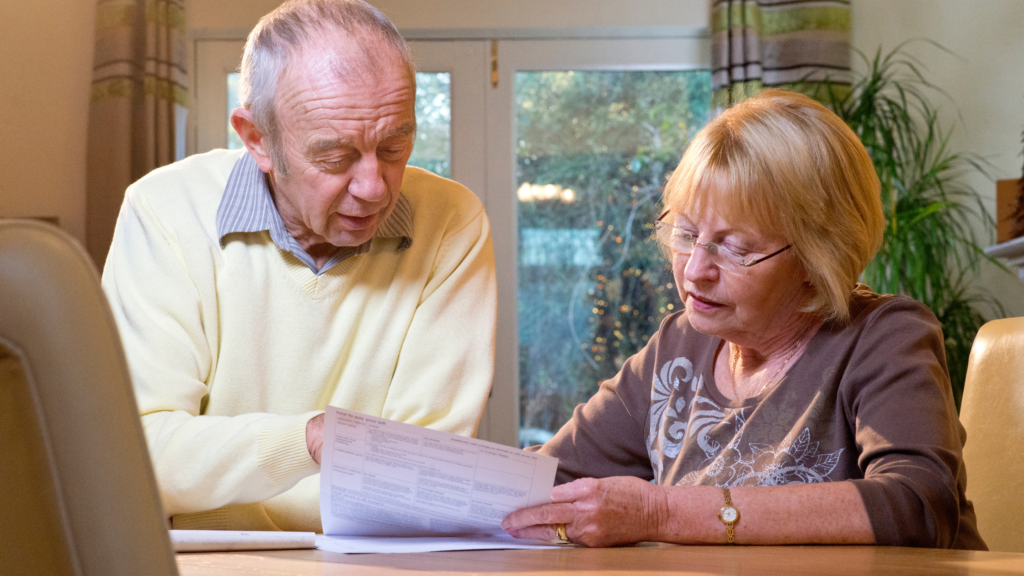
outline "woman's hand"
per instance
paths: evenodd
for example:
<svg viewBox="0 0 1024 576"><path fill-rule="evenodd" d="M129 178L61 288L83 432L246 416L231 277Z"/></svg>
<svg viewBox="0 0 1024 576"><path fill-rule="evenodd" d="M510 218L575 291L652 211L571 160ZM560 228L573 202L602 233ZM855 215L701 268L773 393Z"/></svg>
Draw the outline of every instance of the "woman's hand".
<svg viewBox="0 0 1024 576"><path fill-rule="evenodd" d="M630 477L613 477L601 479L585 478L553 488L552 503L519 510L511 514L503 520L502 527L513 536L519 538L556 539L555 524L565 524L568 537L575 543L591 547L600 547L656 540L668 517L668 503L664 490L641 479Z"/></svg>

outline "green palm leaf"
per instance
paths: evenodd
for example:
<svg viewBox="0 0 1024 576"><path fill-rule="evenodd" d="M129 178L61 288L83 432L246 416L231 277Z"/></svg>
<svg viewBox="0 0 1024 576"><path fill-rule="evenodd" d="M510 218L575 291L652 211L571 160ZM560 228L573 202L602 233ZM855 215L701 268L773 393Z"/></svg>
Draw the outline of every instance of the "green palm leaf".
<svg viewBox="0 0 1024 576"><path fill-rule="evenodd" d="M998 301L984 290L970 286L985 259L1008 272L1006 268L983 253L976 231L979 225L990 237L995 224L980 195L964 183L963 176L979 172L988 176L988 164L978 156L950 150L951 129L944 129L930 94L948 95L927 81L920 62L904 51L905 43L885 55L880 49L870 58L859 52L868 70L855 83L852 90L845 92L829 90L831 107L859 135L875 165L881 185L881 196L887 224L880 251L864 271L864 280L878 292L909 295L930 307L942 325L954 397L959 407L970 349L977 331L987 319L1006 315Z"/></svg>

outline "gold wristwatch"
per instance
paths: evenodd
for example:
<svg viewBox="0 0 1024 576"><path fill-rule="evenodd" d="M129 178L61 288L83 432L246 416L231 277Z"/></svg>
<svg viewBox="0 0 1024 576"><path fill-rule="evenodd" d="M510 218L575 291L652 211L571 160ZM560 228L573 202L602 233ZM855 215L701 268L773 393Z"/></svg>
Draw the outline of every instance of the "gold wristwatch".
<svg viewBox="0 0 1024 576"><path fill-rule="evenodd" d="M734 526L739 520L740 516L739 511L732 505L731 496L729 488L723 488L725 501L725 505L719 510L718 515L719 519L725 524L727 531L727 544L731 545L735 544L735 537Z"/></svg>

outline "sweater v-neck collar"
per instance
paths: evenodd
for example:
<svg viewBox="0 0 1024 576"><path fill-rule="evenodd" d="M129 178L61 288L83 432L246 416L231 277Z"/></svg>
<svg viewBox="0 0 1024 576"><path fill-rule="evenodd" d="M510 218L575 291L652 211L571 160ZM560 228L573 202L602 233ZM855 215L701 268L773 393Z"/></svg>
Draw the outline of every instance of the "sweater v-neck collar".
<svg viewBox="0 0 1024 576"><path fill-rule="evenodd" d="M288 232L272 198L265 174L248 152L244 152L236 162L230 174L216 215L217 233L222 248L226 245L225 236L236 233L250 233L268 231L273 242L281 249L291 254L316 276L320 276L332 268L354 256L368 253L375 238L399 238L397 249L402 252L412 244L412 206L400 191L398 202L389 217L381 224L373 238L358 246L341 246L322 267L318 268L314 260Z"/></svg>

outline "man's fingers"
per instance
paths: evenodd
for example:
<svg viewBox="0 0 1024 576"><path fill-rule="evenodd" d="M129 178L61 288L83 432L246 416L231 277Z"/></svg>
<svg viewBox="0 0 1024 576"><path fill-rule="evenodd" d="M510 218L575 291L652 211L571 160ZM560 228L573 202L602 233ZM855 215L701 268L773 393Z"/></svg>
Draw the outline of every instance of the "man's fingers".
<svg viewBox="0 0 1024 576"><path fill-rule="evenodd" d="M510 535L516 538L530 539L557 540L557 536L554 525L541 526L533 526L509 531Z"/></svg>
<svg viewBox="0 0 1024 576"><path fill-rule="evenodd" d="M306 431L306 441L307 449L310 455L317 464L320 464L321 459L323 428L325 415L321 414L314 417L307 422Z"/></svg>
<svg viewBox="0 0 1024 576"><path fill-rule="evenodd" d="M522 529L528 527L542 525L552 525L558 523L571 523L576 515L572 504L555 503L557 504L546 504L519 510L512 513L502 521L502 528L508 531Z"/></svg>

